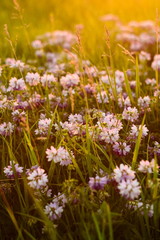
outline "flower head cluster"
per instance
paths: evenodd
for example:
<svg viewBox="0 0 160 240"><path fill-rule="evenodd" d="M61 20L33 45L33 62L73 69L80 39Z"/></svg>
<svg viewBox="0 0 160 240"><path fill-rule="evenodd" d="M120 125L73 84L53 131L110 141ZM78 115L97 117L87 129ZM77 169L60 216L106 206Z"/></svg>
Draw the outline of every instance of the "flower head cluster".
<svg viewBox="0 0 160 240"><path fill-rule="evenodd" d="M6 123L5 121L4 123L0 124L0 135L7 136L9 136L13 133L14 129L14 125L10 122Z"/></svg>
<svg viewBox="0 0 160 240"><path fill-rule="evenodd" d="M121 156L126 155L130 152L131 148L131 147L129 144L128 146L126 142L115 142L113 146L113 151L116 153Z"/></svg>
<svg viewBox="0 0 160 240"><path fill-rule="evenodd" d="M142 132L142 137L146 137L147 136L149 131L147 127L144 125L143 126L141 125L137 126L133 124L131 127L131 130L129 135L130 137L135 139L136 138L137 138L140 132L141 130Z"/></svg>
<svg viewBox="0 0 160 240"><path fill-rule="evenodd" d="M25 68L25 64L20 60L17 60L13 58L7 58L5 62L6 64L7 65L11 68L18 68L18 69L22 70Z"/></svg>
<svg viewBox="0 0 160 240"><path fill-rule="evenodd" d="M48 181L48 177L47 174L46 174L44 169L43 169L38 166L33 166L32 168L28 170L27 174L28 176L27 175L28 184L32 189L37 190L42 190L46 189Z"/></svg>
<svg viewBox="0 0 160 240"><path fill-rule="evenodd" d="M22 78L18 79L15 77L13 78L11 78L9 82L9 86L7 90L8 92L16 90L25 90L26 88L25 82Z"/></svg>
<svg viewBox="0 0 160 240"><path fill-rule="evenodd" d="M44 211L44 212L48 217L51 221L58 220L60 217L61 219L62 214L64 210L64 208L67 202L67 200L64 194L60 194L60 192L58 195L53 197L53 199L50 203L45 206Z"/></svg>
<svg viewBox="0 0 160 240"><path fill-rule="evenodd" d="M7 178L15 178L15 176L16 176L20 177L23 172L23 167L20 167L19 164L14 162L10 161L10 165L7 165L9 166L4 168L4 172Z"/></svg>
<svg viewBox="0 0 160 240"><path fill-rule="evenodd" d="M153 173L155 170L158 171L159 167L153 158L151 162L147 161L149 160L144 161L146 160L141 160L139 164L138 169L140 172L147 173Z"/></svg>
<svg viewBox="0 0 160 240"><path fill-rule="evenodd" d="M138 106L142 108L142 109L147 108L150 106L150 102L151 100L149 96L144 96L146 97L141 98L143 97L139 97L138 100Z"/></svg>
<svg viewBox="0 0 160 240"><path fill-rule="evenodd" d="M68 74L65 76L61 77L60 82L60 83L63 87L64 88L68 88L73 87L78 85L80 81L79 77L76 73L74 74Z"/></svg>
<svg viewBox="0 0 160 240"><path fill-rule="evenodd" d="M108 180L106 176L102 177L99 177L98 175L94 178L95 177L90 177L89 179L89 183L88 183L90 188L94 190L99 190L104 189L104 187L108 182Z"/></svg>
<svg viewBox="0 0 160 240"><path fill-rule="evenodd" d="M39 73L32 73L28 72L26 76L26 82L31 86L35 86L39 84L40 82L40 77Z"/></svg>
<svg viewBox="0 0 160 240"><path fill-rule="evenodd" d="M54 78L53 74L44 74L40 79L40 80L42 84L42 86L46 87L44 86L46 86L50 87L52 83L55 83L56 81L55 76Z"/></svg>
<svg viewBox="0 0 160 240"><path fill-rule="evenodd" d="M127 107L129 108L125 108L122 114L122 118L129 121L134 122L138 119L139 115L137 108L135 107L131 108L133 107Z"/></svg>
<svg viewBox="0 0 160 240"><path fill-rule="evenodd" d="M51 124L52 120L49 118L43 118L45 119L40 119L38 123L38 127L35 131L35 133L36 135L47 136L48 133L51 126Z"/></svg>
<svg viewBox="0 0 160 240"><path fill-rule="evenodd" d="M151 65L151 67L155 70L160 70L160 55L158 54L154 56L154 59Z"/></svg>
<svg viewBox="0 0 160 240"><path fill-rule="evenodd" d="M52 146L51 147L51 148L46 150L46 154L47 154L48 161L54 161L55 163L59 162L62 166L71 164L72 163L72 159L74 156L72 152L68 152L64 147L60 147L57 149Z"/></svg>
<svg viewBox="0 0 160 240"><path fill-rule="evenodd" d="M116 167L114 170L114 178L118 185L117 186L118 189L120 194L124 197L128 199L134 199L139 197L140 193L140 187L139 183L135 177L135 171L131 170L131 167L126 166L128 165L120 164L120 167Z"/></svg>

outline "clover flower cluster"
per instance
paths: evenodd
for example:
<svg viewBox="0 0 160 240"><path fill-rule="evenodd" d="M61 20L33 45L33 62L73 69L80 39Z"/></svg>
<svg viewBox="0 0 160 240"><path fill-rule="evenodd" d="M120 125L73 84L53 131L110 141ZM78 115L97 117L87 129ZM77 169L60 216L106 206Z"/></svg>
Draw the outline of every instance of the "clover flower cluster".
<svg viewBox="0 0 160 240"><path fill-rule="evenodd" d="M50 130L52 120L49 118L41 118L43 119L39 119L38 123L38 127L35 131L35 134L38 135L43 136L47 136L49 132L49 128Z"/></svg>
<svg viewBox="0 0 160 240"><path fill-rule="evenodd" d="M149 131L147 127L144 125L143 126L141 125L137 126L133 124L131 127L131 129L129 133L129 137L134 138L132 139L136 139L138 136L140 132L141 130L142 132L142 137L146 137L147 136Z"/></svg>
<svg viewBox="0 0 160 240"><path fill-rule="evenodd" d="M61 128L67 130L68 133L72 136L77 135L81 133L81 129L83 125L84 122L83 117L81 114L70 114L68 118L68 121L62 122L60 122L60 124ZM57 124L55 126L57 131L58 129L59 131L59 128Z"/></svg>
<svg viewBox="0 0 160 240"><path fill-rule="evenodd" d="M15 178L15 176L20 177L21 177L21 175L23 172L23 167L19 166L19 164L14 162L15 161L10 161L10 164L6 167L4 169L4 174L5 174L7 178Z"/></svg>
<svg viewBox="0 0 160 240"><path fill-rule="evenodd" d="M117 189L118 189L120 194L127 199L129 199L133 200L136 198L138 198L141 192L141 188L138 181L135 178L135 171L131 170L131 167L128 166L123 164L120 164L120 167L116 167L113 172L115 181L116 181L117 185Z"/></svg>
<svg viewBox="0 0 160 240"><path fill-rule="evenodd" d="M122 114L122 118L129 121L134 122L138 120L139 114L137 108L135 107L131 108L133 107L129 107L125 108Z"/></svg>
<svg viewBox="0 0 160 240"><path fill-rule="evenodd" d="M61 77L60 82L60 83L63 87L65 89L76 86L79 84L80 80L79 76L75 73L76 74L68 74L65 76Z"/></svg>
<svg viewBox="0 0 160 240"><path fill-rule="evenodd" d="M17 77L12 77L14 78L11 78L9 82L9 86L7 90L8 92L16 90L20 90L18 91L22 90L26 90L26 85L24 79L20 78L20 79L15 78Z"/></svg>
<svg viewBox="0 0 160 240"><path fill-rule="evenodd" d="M159 167L155 161L155 159L152 159L150 163L148 160L141 160L138 167L138 170L143 173L153 173L155 171L159 172L158 171Z"/></svg>
<svg viewBox="0 0 160 240"><path fill-rule="evenodd" d="M129 144L128 146L126 142L115 142L113 145L113 151L118 154L118 155L123 156L127 155L131 150L131 146Z"/></svg>
<svg viewBox="0 0 160 240"><path fill-rule="evenodd" d="M120 120L115 116L112 114L108 113L107 115L99 119L99 122L98 120L97 125L99 133L98 137L100 141L103 141L108 144L113 144L119 140L119 132L122 128L122 124Z"/></svg>
<svg viewBox="0 0 160 240"><path fill-rule="evenodd" d="M64 147L60 147L57 149L52 146L51 147L51 148L46 150L46 154L47 154L48 161L54 161L56 163L60 163L60 165L65 166L66 166L72 163L72 159L74 156L72 152L68 152Z"/></svg>
<svg viewBox="0 0 160 240"><path fill-rule="evenodd" d="M5 136L10 136L13 132L15 127L14 126L11 122L6 123L5 121L4 123L0 124L0 135L4 136L7 137Z"/></svg>
<svg viewBox="0 0 160 240"><path fill-rule="evenodd" d="M99 177L98 175L94 178L95 177L90 177L89 179L89 183L88 183L90 188L93 190L100 190L104 189L104 186L108 183L108 179L107 176L101 177Z"/></svg>
<svg viewBox="0 0 160 240"><path fill-rule="evenodd" d="M44 212L48 217L51 221L59 220L57 219L61 218L62 214L64 210L64 208L67 202L67 199L65 195L60 193L58 193L57 197L55 194L52 201L46 205L44 209Z"/></svg>

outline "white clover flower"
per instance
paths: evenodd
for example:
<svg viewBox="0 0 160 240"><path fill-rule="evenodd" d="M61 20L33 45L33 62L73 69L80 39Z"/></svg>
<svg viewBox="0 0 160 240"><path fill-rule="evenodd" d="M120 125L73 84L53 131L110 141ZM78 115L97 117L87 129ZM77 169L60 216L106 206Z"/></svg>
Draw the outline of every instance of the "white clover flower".
<svg viewBox="0 0 160 240"><path fill-rule="evenodd" d="M127 107L129 108L125 108L122 114L122 118L126 120L128 120L132 122L134 122L138 119L139 115L137 108L135 107L131 108L133 107Z"/></svg>
<svg viewBox="0 0 160 240"><path fill-rule="evenodd" d="M27 179L28 181L28 185L35 190L42 190L46 188L47 186L48 181L48 177L46 173L44 172L46 171L38 166L36 166L36 167L29 170L28 173Z"/></svg>
<svg viewBox="0 0 160 240"><path fill-rule="evenodd" d="M133 124L131 127L131 131L130 131L129 135L134 138L138 137L140 131L142 128L142 137L146 137L147 136L149 131L147 127L144 125L143 126L141 125L137 126Z"/></svg>
<svg viewBox="0 0 160 240"><path fill-rule="evenodd" d="M126 155L130 152L131 148L131 146L126 144L126 142L115 142L113 146L113 151L119 154L120 155Z"/></svg>
<svg viewBox="0 0 160 240"><path fill-rule="evenodd" d="M72 164L72 157L74 157L73 153L72 152L68 152L64 147L60 147L57 149L52 146L51 147L51 148L46 150L46 154L47 154L48 161L55 161L53 162L57 163L59 162L62 166L66 165L66 166L70 164L71 162Z"/></svg>
<svg viewBox="0 0 160 240"><path fill-rule="evenodd" d="M131 167L128 166L123 164L120 164L120 167L117 166L114 170L113 173L114 178L117 183L121 182L123 180L133 180L135 177L135 171L132 170Z"/></svg>
<svg viewBox="0 0 160 240"><path fill-rule="evenodd" d="M22 78L18 79L15 77L13 78L11 78L9 82L9 86L7 90L9 93L9 91L20 90L25 90L26 88L25 82Z"/></svg>
<svg viewBox="0 0 160 240"><path fill-rule="evenodd" d="M138 169L140 172L147 173L152 173L153 171L151 164L152 163L147 160L145 161L146 160L141 160L139 164Z"/></svg>
<svg viewBox="0 0 160 240"><path fill-rule="evenodd" d="M141 98L143 97L139 97L138 100L138 106L142 108L143 109L144 108L148 108L150 104L151 100L149 96L144 96L146 97Z"/></svg>
<svg viewBox="0 0 160 240"><path fill-rule="evenodd" d="M9 136L13 133L14 129L14 125L10 122L6 123L5 121L4 123L0 124L0 135L7 136Z"/></svg>
<svg viewBox="0 0 160 240"><path fill-rule="evenodd" d="M79 84L80 80L79 76L75 73L76 74L68 74L65 76L61 77L60 82L60 83L63 87L64 88L68 88L76 86Z"/></svg>
<svg viewBox="0 0 160 240"><path fill-rule="evenodd" d="M35 130L35 134L38 135L46 136L48 133L51 126L51 124L52 120L49 118L43 118L45 119L40 119L38 123L38 128Z"/></svg>
<svg viewBox="0 0 160 240"><path fill-rule="evenodd" d="M154 56L154 59L151 65L151 66L153 69L154 70L160 70L160 55L158 54Z"/></svg>
<svg viewBox="0 0 160 240"><path fill-rule="evenodd" d="M92 189L99 190L103 189L106 184L107 184L108 180L106 176L102 177L97 176L94 178L95 177L90 177L89 179L89 183L88 183L90 188Z"/></svg>
<svg viewBox="0 0 160 240"><path fill-rule="evenodd" d="M100 129L99 139L100 141L104 141L105 143L112 144L118 141L119 139L119 129L115 128L110 129L108 128L103 127L103 128Z"/></svg>
<svg viewBox="0 0 160 240"><path fill-rule="evenodd" d="M83 124L83 118L81 114L70 114L68 118L68 121L71 123L78 123Z"/></svg>
<svg viewBox="0 0 160 240"><path fill-rule="evenodd" d="M7 65L11 68L20 68L18 69L23 70L25 68L25 64L20 60L17 60L13 58L7 58L5 61L6 65Z"/></svg>
<svg viewBox="0 0 160 240"><path fill-rule="evenodd" d="M127 199L129 199L134 200L134 199L138 198L141 192L141 188L138 181L136 180L138 179L131 180L133 179L126 179L128 180L123 180L120 182L118 184L117 188L118 188L121 195Z"/></svg>
<svg viewBox="0 0 160 240"><path fill-rule="evenodd" d="M40 82L40 77L39 73L32 73L28 72L26 76L26 82L31 86L35 86L39 84Z"/></svg>
<svg viewBox="0 0 160 240"><path fill-rule="evenodd" d="M61 218L63 211L63 207L54 202L50 202L52 203L47 204L44 209L44 213L48 216L51 221L57 220L57 219Z"/></svg>
<svg viewBox="0 0 160 240"><path fill-rule="evenodd" d="M20 167L19 164L14 162L15 161L11 162L10 160L10 165L7 165L9 166L4 168L4 172L7 178L14 178L16 174L19 178L23 172L23 167Z"/></svg>
<svg viewBox="0 0 160 240"><path fill-rule="evenodd" d="M56 80L54 76L55 75L49 74L44 74L40 79L40 80L42 84L42 86L46 87L44 86L46 86L50 87L51 85L51 84L56 82Z"/></svg>

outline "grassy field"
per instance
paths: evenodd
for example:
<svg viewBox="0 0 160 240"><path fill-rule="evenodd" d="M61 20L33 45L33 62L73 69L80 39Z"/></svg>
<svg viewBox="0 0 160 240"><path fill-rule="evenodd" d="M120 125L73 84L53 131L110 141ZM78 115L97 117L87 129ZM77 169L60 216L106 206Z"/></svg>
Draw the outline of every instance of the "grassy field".
<svg viewBox="0 0 160 240"><path fill-rule="evenodd" d="M0 160L0 239L5 240L44 240L160 240L160 180L159 176L160 154L160 84L159 80L160 62L160 0L136 0L132 1L108 0L48 0L0 0Z"/></svg>

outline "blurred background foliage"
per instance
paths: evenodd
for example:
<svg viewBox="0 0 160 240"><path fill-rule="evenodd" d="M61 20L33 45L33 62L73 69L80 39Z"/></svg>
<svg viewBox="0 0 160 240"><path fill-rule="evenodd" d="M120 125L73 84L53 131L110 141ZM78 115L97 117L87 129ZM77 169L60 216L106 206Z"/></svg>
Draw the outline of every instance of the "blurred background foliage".
<svg viewBox="0 0 160 240"><path fill-rule="evenodd" d="M130 0L126 1L116 0L42 0L0 0L0 50L1 54L0 58L9 57L11 54L8 41L6 41L6 29L4 32L4 25L7 24L8 31L16 49L17 55L22 58L30 55L29 44L37 35L42 34L49 31L53 31L59 29L71 30L76 33L76 25L80 24L84 25L83 34L83 40L86 57L91 59L96 62L100 60L100 56L104 53L104 44L106 36L105 29L109 30L112 29L112 24L107 22L107 24L99 20L101 16L112 13L118 16L123 24L131 20L135 20L137 21L150 19L156 22L156 16L160 15L160 0Z"/></svg>

